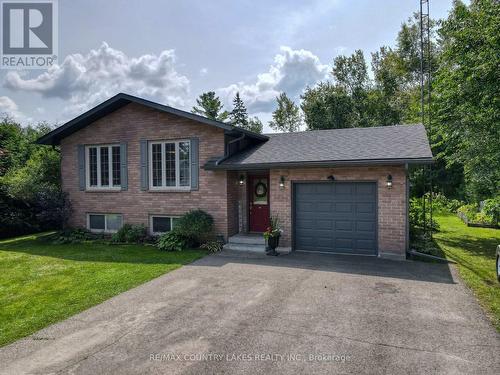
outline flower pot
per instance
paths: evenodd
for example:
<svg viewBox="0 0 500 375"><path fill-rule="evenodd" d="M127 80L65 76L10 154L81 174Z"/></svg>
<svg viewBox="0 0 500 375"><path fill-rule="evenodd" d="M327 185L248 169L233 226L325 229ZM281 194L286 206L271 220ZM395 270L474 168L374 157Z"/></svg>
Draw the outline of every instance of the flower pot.
<svg viewBox="0 0 500 375"><path fill-rule="evenodd" d="M268 242L268 246L269 250L273 251L274 253L275 249L279 246L280 235L276 236L269 237Z"/></svg>

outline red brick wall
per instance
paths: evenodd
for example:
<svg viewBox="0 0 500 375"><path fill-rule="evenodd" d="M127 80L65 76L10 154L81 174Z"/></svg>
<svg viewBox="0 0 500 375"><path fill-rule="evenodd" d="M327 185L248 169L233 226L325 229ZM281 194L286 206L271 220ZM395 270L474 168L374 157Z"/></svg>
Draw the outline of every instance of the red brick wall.
<svg viewBox="0 0 500 375"><path fill-rule="evenodd" d="M239 180L237 171L227 171L227 207L228 229L228 237L238 233L239 231L240 220L239 216L240 204L240 196L239 198L240 187L238 183Z"/></svg>
<svg viewBox="0 0 500 375"><path fill-rule="evenodd" d="M209 158L219 157L224 154L224 131L218 128L154 110L137 104L129 104L64 139L61 144L62 156L62 182L64 191L68 192L73 211L69 221L70 226L84 227L86 223L86 213L90 212L123 214L124 222L148 225L149 214L181 215L191 209L201 208L214 216L217 232L227 238L228 230L228 206L227 191L228 185L225 171L207 171L202 168ZM140 139L155 140L182 139L192 137L199 137L199 190L188 192L153 192L140 190ZM117 192L92 192L79 190L77 155L77 144L96 144L117 143L125 141L128 143L128 190Z"/></svg>
<svg viewBox="0 0 500 375"><path fill-rule="evenodd" d="M379 255L389 255L393 254L401 257L405 256L406 238L406 175L404 166L383 166L379 167L322 168L270 170L270 203L271 215L278 215L282 223L283 234L280 246L291 246L291 204L292 200L291 189L291 182L303 180L324 180L330 175L334 175L336 180L343 181L351 180L356 181L378 181L378 239ZM393 188L389 189L385 186L388 173L393 176ZM279 180L281 175L285 176L285 190L279 189Z"/></svg>

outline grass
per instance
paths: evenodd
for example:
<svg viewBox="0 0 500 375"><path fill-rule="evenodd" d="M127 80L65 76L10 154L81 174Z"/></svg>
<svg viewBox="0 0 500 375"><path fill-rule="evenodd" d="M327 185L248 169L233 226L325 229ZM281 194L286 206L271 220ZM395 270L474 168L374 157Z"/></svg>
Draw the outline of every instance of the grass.
<svg viewBox="0 0 500 375"><path fill-rule="evenodd" d="M444 253L447 258L456 262L461 277L468 287L472 289L479 302L486 312L496 329L500 332L500 283L496 280L495 261L496 246L500 243L500 230L487 228L467 227L455 214L441 213L435 217L440 226L440 231L434 234L434 240L438 248Z"/></svg>
<svg viewBox="0 0 500 375"><path fill-rule="evenodd" d="M5 345L35 332L44 327L64 319L156 277L176 269L205 255L205 251L161 252L153 246L131 245L111 245L96 243L68 244L54 245L42 235L35 235L0 241L0 346Z"/></svg>

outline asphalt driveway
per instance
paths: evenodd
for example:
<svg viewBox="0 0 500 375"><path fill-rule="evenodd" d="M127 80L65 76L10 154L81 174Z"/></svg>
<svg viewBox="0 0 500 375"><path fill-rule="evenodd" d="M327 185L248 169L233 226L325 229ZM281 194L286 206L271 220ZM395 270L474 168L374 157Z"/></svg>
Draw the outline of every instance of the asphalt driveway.
<svg viewBox="0 0 500 375"><path fill-rule="evenodd" d="M248 254L222 253L207 257L113 298L95 307L0 350L0 372L10 374L35 373L118 374L208 374L235 373L262 374L347 373L364 374L439 373L500 374L500 337L483 314L472 295L458 279L453 268L444 265L415 262L397 262L364 257L347 257L296 253L275 258Z"/></svg>

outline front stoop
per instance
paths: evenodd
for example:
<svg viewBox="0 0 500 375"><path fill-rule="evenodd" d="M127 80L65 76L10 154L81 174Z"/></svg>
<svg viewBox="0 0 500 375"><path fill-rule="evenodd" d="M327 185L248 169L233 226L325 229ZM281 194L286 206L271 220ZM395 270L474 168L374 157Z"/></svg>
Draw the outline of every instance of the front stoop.
<svg viewBox="0 0 500 375"><path fill-rule="evenodd" d="M229 237L228 242L222 247L226 250L243 251L247 251L260 253L265 254L265 240L261 234L238 234L233 236Z"/></svg>

